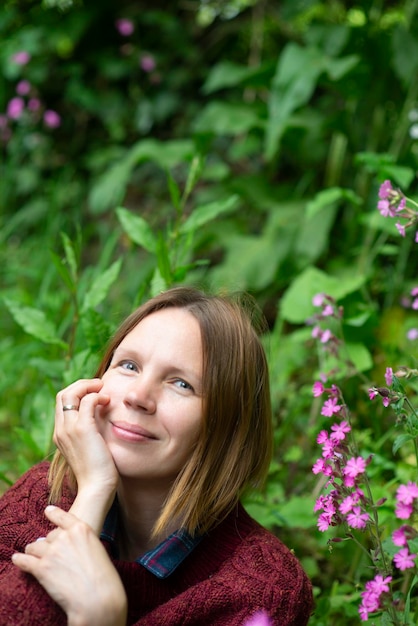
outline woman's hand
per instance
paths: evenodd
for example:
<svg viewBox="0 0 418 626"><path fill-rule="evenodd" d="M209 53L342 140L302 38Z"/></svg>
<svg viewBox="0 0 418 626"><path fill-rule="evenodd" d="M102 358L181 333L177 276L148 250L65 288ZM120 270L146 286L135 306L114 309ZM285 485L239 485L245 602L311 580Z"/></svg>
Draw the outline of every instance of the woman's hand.
<svg viewBox="0 0 418 626"><path fill-rule="evenodd" d="M49 506L45 512L48 519L59 527L49 533L47 537L27 545L24 553L17 553L12 556L13 563L25 572L32 574L44 588L54 601L61 606L67 615L69 626L90 626L95 623L104 626L125 626L127 614L127 599L122 583L103 546L90 527L72 515L57 507Z"/></svg>
<svg viewBox="0 0 418 626"><path fill-rule="evenodd" d="M84 380L74 382L57 394L55 420L54 441L73 471L77 481L77 496L70 511L80 519L88 523L97 534L100 532L104 518L113 500L118 482L118 474L115 464L108 448L96 425L95 416L96 407L100 405L105 406L110 400L108 395L100 393L103 383L100 379Z"/></svg>

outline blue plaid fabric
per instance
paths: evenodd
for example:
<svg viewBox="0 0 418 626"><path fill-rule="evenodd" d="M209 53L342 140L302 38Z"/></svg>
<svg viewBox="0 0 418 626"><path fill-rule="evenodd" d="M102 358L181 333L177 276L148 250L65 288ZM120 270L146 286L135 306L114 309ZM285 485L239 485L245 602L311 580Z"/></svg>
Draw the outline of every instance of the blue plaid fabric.
<svg viewBox="0 0 418 626"><path fill-rule="evenodd" d="M176 531L154 549L147 552L135 560L140 564L157 577L161 579L168 578L200 542L203 536L198 536L192 537L184 528ZM118 524L118 504L116 498L106 517L100 538L109 543L113 557L118 558L116 539Z"/></svg>

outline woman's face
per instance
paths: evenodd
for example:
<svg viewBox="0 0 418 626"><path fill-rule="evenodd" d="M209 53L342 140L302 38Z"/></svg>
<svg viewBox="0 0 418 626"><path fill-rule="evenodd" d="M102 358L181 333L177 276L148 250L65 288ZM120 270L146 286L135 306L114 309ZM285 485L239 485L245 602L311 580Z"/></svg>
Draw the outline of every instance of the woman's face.
<svg viewBox="0 0 418 626"><path fill-rule="evenodd" d="M203 412L202 368L203 364L201 334L199 325L195 317L185 309L170 308L153 313L142 320L123 340L115 351L109 368L102 377L104 383L102 391L110 396L109 404L96 410L96 420L99 430L108 446L121 476L154 481L163 488L168 487L187 461L201 429Z"/></svg>

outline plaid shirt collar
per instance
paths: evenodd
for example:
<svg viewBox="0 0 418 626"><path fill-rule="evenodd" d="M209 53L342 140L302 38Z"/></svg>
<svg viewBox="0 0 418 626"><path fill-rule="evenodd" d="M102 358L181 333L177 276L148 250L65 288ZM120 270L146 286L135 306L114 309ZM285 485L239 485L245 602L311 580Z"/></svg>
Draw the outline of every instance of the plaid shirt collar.
<svg viewBox="0 0 418 626"><path fill-rule="evenodd" d="M200 542L203 536L198 536L192 537L185 529L179 529L172 534L155 548L138 557L136 561L157 577L161 579L168 578ZM118 527L118 503L116 498L106 517L100 538L110 544L112 554L114 558L118 558L116 539Z"/></svg>

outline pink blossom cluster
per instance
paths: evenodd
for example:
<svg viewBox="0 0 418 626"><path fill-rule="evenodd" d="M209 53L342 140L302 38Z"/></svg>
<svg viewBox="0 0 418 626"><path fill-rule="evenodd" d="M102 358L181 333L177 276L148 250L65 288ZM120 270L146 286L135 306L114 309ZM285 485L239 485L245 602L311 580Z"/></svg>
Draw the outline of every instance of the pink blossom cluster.
<svg viewBox="0 0 418 626"><path fill-rule="evenodd" d="M369 614L377 611L382 608L382 600L381 596L388 593L390 589L389 584L392 580L391 576L384 577L378 573L372 580L366 582L365 589L361 594L362 600L358 610L362 621L367 621L369 618Z"/></svg>
<svg viewBox="0 0 418 626"><path fill-rule="evenodd" d="M416 311L418 310L418 286L411 288L409 295L403 297L401 301L402 305L407 308L410 308ZM414 327L408 330L406 334L407 340L414 341L418 339L418 328Z"/></svg>
<svg viewBox="0 0 418 626"><path fill-rule="evenodd" d="M402 571L408 569L415 567L415 559L418 555L409 551L408 541L417 536L417 531L410 525L404 524L392 533L392 540L395 545L402 548L394 555L393 560L395 566ZM396 505L395 514L398 519L407 520L418 510L418 485L414 482L409 481L407 484L403 484L398 487L396 494Z"/></svg>
<svg viewBox="0 0 418 626"><path fill-rule="evenodd" d="M380 187L378 195L379 198L377 206L380 213L383 217L397 218L396 227L401 236L405 237L406 229L413 226L416 227L418 220L418 211L407 205L407 199L400 189L393 189L391 181L385 180ZM408 220L406 223L401 223L399 220L400 218ZM418 242L418 229L415 234L415 241ZM411 204L417 204L409 199Z"/></svg>
<svg viewBox="0 0 418 626"><path fill-rule="evenodd" d="M316 307L320 307L321 310L313 316L307 321L308 324L313 326L312 331L312 337L319 340L326 351L334 355L337 355L340 341L328 327L322 329L321 322L326 322L328 326L330 319L341 319L343 312L342 307L337 307L335 300L329 295L322 293L317 293L312 300L312 304Z"/></svg>
<svg viewBox="0 0 418 626"><path fill-rule="evenodd" d="M327 487L332 489L328 493L319 497L315 504L314 511L322 511L318 518L318 529L323 532L331 526L335 526L345 523L351 528L364 529L369 521L369 515L366 510L367 500L360 486L362 478L369 461L358 455L352 455L346 438L352 427L346 419L342 421L332 424L329 431L322 429L317 438L317 443L322 446L322 455L314 464L312 470L314 474L322 474L328 478ZM328 417L338 416L343 419L346 415L346 408L340 397L340 390L334 385L328 389L320 382L316 382L313 387L313 394L317 397L325 392L329 395L321 410L321 414Z"/></svg>
<svg viewBox="0 0 418 626"><path fill-rule="evenodd" d="M55 110L45 108L39 98L33 85L26 79L22 79L17 82L15 89L16 95L11 98L8 103L4 114L0 114L0 138L3 142L7 142L10 138L12 134L11 123L25 119L35 123L42 118L44 125L51 129L57 129L61 124L61 117ZM24 66L28 64L31 59L31 55L26 51L23 50L16 53L11 57L11 61L17 65Z"/></svg>

